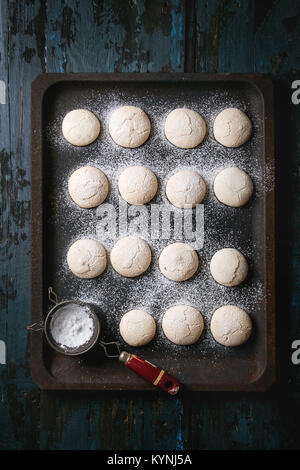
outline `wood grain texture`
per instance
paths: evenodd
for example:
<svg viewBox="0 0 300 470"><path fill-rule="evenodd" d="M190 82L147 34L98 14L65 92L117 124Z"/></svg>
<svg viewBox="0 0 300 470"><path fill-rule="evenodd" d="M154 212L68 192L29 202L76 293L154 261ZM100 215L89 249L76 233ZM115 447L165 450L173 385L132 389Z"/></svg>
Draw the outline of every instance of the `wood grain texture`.
<svg viewBox="0 0 300 470"><path fill-rule="evenodd" d="M256 0L231 1L169 0L101 0L53 0L21 1L3 0L0 4L0 79L6 82L6 104L0 104L1 219L0 339L6 341L8 361L6 366L0 365L0 449L7 449L235 449L256 449L299 448L300 440L297 420L300 410L300 367L290 364L291 340L300 339L299 307L300 301L299 181L300 145L299 130L300 126L299 107L291 103L291 81L299 76L299 50L300 14L299 3L292 0L278 0L263 2ZM30 299L29 267L30 263L29 219L30 203L30 82L40 72L83 72L130 71L262 72L271 74L275 81L276 115L277 233L278 385L264 395L200 394L183 395L175 400L162 394L114 393L68 393L40 392L31 381L29 374L27 325L29 321Z"/></svg>

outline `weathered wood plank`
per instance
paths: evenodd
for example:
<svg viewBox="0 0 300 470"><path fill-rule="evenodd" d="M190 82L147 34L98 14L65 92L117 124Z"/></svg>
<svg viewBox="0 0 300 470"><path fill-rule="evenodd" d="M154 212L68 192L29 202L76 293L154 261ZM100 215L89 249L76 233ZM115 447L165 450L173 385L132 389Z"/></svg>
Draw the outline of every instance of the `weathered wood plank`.
<svg viewBox="0 0 300 470"><path fill-rule="evenodd" d="M263 73L272 73L278 75L285 73L290 73L299 70L300 61L298 40L300 32L300 8L299 3L292 0L287 1L273 2L272 7L265 11L265 16L259 21L257 20L255 26L255 49L256 71ZM259 2L256 2L256 9L260 8Z"/></svg>
<svg viewBox="0 0 300 470"><path fill-rule="evenodd" d="M184 4L178 0L149 2L145 0L136 2L132 1L88 2L77 2L73 0L65 4L58 0L54 0L47 11L47 25L45 42L47 71L72 72L107 72L162 71L183 71L184 35Z"/></svg>
<svg viewBox="0 0 300 470"><path fill-rule="evenodd" d="M4 330L6 335L8 364L1 373L2 406L8 411L10 419L5 425L5 429L11 429L7 448L37 447L38 443L37 433L38 427L36 408L38 399L38 393L29 377L28 348L28 336L25 328L30 320L30 252L29 224L30 206L30 148L29 109L30 95L29 84L40 68L35 69L28 64L29 57L28 52L32 47L32 36L25 34L25 23L27 16L34 15L33 6L25 13L23 3L1 2L1 14L2 18L5 52L3 60L6 69L7 90L6 117L1 119L1 132L5 135L1 138L2 168L2 212L5 248L2 254L2 266L6 266L1 273L4 293L0 317L4 320Z"/></svg>
<svg viewBox="0 0 300 470"><path fill-rule="evenodd" d="M196 44L194 48L195 71L200 72L248 72L253 70L254 66L254 50L253 43L254 39L253 24L253 9L250 8L251 2L222 1L216 0L208 2L198 1L195 1L193 16Z"/></svg>

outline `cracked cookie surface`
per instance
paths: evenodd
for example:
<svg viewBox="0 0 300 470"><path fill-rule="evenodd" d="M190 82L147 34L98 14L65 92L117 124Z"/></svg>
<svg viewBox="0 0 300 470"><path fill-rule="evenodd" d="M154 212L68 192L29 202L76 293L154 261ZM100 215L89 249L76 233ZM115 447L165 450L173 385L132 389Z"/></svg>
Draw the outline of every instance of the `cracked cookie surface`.
<svg viewBox="0 0 300 470"><path fill-rule="evenodd" d="M90 111L86 109L78 109L68 112L63 120L62 127L62 132L65 139L72 144L76 146L85 146L93 142L98 136L100 132L100 123L97 117Z"/></svg>
<svg viewBox="0 0 300 470"><path fill-rule="evenodd" d="M162 274L168 279L174 281L181 282L186 280L190 278L194 275L197 270L199 265L199 261L198 256L195 250L189 245L185 243L178 242L169 245L164 248L161 253L159 259L159 267Z"/></svg>
<svg viewBox="0 0 300 470"><path fill-rule="evenodd" d="M200 337L204 328L203 318L200 312L193 307L186 305L177 305L168 309L165 313L162 320L162 328L167 338L174 343L180 345L189 345L195 343Z"/></svg>
<svg viewBox="0 0 300 470"><path fill-rule="evenodd" d="M109 190L109 183L107 177L100 169L90 166L86 166L78 169L72 173L68 183L68 189L71 197L76 204L83 208L91 208L100 205L107 197Z"/></svg>
<svg viewBox="0 0 300 470"><path fill-rule="evenodd" d="M217 342L225 346L238 346L246 342L250 336L252 331L252 322L249 315L245 311L238 307L233 305L227 305L219 308L215 311L212 317L210 327L212 335Z"/></svg>
<svg viewBox="0 0 300 470"><path fill-rule="evenodd" d="M170 112L166 118L164 129L166 138L174 145L180 148L187 149L196 147L204 140L206 133L206 123L200 114L190 109L184 108L177 108Z"/></svg>
<svg viewBox="0 0 300 470"><path fill-rule="evenodd" d="M224 204L233 207L240 207L246 204L249 200L253 192L253 183L251 179L248 174L244 171L236 167L230 167L221 171L216 177L214 181L214 192L218 200Z"/></svg>
<svg viewBox="0 0 300 470"><path fill-rule="evenodd" d="M142 166L133 166L125 169L121 174L119 178L118 185L119 191L123 199L130 204L139 205L143 205L152 200L156 193L158 188L158 184L157 179L155 175L149 168Z"/></svg>
<svg viewBox="0 0 300 470"><path fill-rule="evenodd" d="M167 183L166 188L166 194L169 201L175 206L179 208L190 208L202 202L205 196L206 192L206 184L203 178L196 172L192 170L180 170L170 177Z"/></svg>
<svg viewBox="0 0 300 470"><path fill-rule="evenodd" d="M149 136L151 127L150 121L146 113L140 108L133 106L124 106L116 109L111 115L109 123L109 131L111 136L115 143L123 147L132 148L138 147L145 143Z"/></svg>
<svg viewBox="0 0 300 470"><path fill-rule="evenodd" d="M138 237L130 236L121 239L113 246L110 255L111 264L116 271L123 276L128 277L134 277L138 276L147 270L151 262L151 251L149 246L146 241Z"/></svg>
<svg viewBox="0 0 300 470"><path fill-rule="evenodd" d="M252 133L252 124L250 120L246 114L241 110L237 108L227 108L219 113L216 118L214 122L213 129L214 136L217 141L226 147L235 148L240 146L247 142L250 137Z"/></svg>
<svg viewBox="0 0 300 470"><path fill-rule="evenodd" d="M80 278L87 279L94 278L102 274L106 267L107 263L106 251L102 244L95 240L89 239L80 239L73 243L67 252L67 262L69 267L73 274Z"/></svg>
<svg viewBox="0 0 300 470"><path fill-rule="evenodd" d="M148 343L152 340L155 335L156 331L156 324L154 318L148 313L144 311L140 310L131 310L123 315L120 322L120 333L122 337L126 343L132 346L140 346L144 345Z"/></svg>
<svg viewBox="0 0 300 470"><path fill-rule="evenodd" d="M210 263L210 270L213 277L218 283L222 285L231 287L236 286L243 282L247 276L248 272L248 264L246 259L242 253L236 249L232 248L225 248L216 252L213 256Z"/></svg>

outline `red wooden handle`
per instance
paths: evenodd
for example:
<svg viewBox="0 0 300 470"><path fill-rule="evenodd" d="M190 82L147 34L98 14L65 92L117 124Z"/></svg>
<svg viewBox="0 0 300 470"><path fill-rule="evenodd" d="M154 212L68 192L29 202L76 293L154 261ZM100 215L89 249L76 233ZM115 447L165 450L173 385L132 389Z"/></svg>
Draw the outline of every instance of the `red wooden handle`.
<svg viewBox="0 0 300 470"><path fill-rule="evenodd" d="M154 385L159 387L165 391L172 395L176 395L180 388L180 383L173 377L163 370L140 357L126 352L122 352L119 359L129 368L145 379L150 382Z"/></svg>

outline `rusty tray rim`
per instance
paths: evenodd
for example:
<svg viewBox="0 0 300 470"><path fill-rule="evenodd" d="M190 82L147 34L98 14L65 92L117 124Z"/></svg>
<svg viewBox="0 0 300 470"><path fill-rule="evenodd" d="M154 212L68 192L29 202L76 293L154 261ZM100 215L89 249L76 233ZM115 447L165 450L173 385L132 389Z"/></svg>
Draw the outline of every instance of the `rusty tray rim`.
<svg viewBox="0 0 300 470"><path fill-rule="evenodd" d="M119 82L133 81L144 82L171 82L176 83L201 81L244 82L256 87L262 98L264 107L265 157L265 164L271 168L271 176L274 180L274 121L273 84L270 78L264 74L248 73L244 74L236 73L220 73L215 74L199 73L175 73L46 73L38 75L31 84L31 322L41 321L44 310L43 273L44 273L43 244L42 155L43 151L42 132L42 103L45 92L52 86L60 82L71 81L99 81L106 82L110 81ZM275 364L275 239L274 224L275 200L274 187L270 190L264 193L265 199L265 219L264 223L266 255L266 315L267 329L266 366L263 372L253 382L240 384L191 384L186 388L190 391L235 391L262 392L268 390L276 381ZM40 334L31 334L31 377L41 390L109 390L154 391L159 390L147 383L131 385L122 383L102 384L83 383L79 384L63 383L56 380L47 369L41 359L42 355L42 339Z"/></svg>

